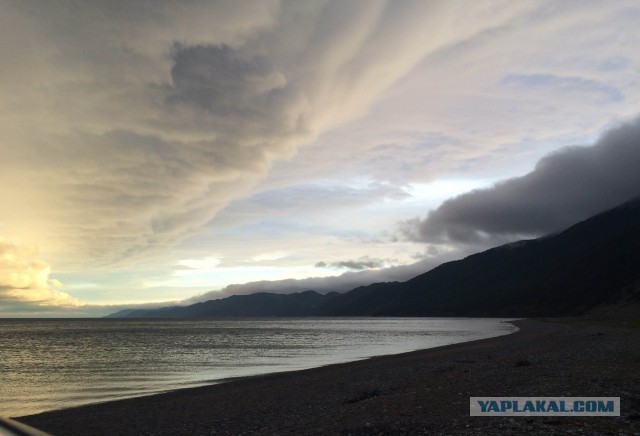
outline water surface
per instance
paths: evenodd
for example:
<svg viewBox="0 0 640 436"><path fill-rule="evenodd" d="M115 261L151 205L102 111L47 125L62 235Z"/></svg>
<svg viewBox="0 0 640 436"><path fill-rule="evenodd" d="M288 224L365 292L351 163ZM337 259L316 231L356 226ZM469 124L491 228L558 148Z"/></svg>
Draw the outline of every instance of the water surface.
<svg viewBox="0 0 640 436"><path fill-rule="evenodd" d="M157 320L115 319L42 319L38 320L0 319L0 416L16 416L212 383L226 378L300 369L356 360L373 356L398 353L507 334L517 330L514 326L498 319L434 318L256 318L252 319L179 319Z"/></svg>

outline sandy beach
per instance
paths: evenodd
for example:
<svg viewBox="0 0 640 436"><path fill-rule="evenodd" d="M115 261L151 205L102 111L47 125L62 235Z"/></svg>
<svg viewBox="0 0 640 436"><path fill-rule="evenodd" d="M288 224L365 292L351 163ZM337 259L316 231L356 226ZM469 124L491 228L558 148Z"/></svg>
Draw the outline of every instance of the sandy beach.
<svg viewBox="0 0 640 436"><path fill-rule="evenodd" d="M515 322L521 330L511 335L437 348L300 371L238 379L215 385L57 411L19 418L18 420L55 435L167 435L256 434L470 434L640 434L640 329L576 320L551 321L524 320ZM610 396L621 397L621 417L536 417L502 418L469 416L469 400L471 396Z"/></svg>

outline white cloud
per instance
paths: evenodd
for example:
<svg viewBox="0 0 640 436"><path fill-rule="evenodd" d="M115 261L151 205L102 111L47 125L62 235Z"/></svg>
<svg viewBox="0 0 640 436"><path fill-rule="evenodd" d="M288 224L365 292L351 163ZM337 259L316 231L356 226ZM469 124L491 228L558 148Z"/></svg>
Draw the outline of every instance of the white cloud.
<svg viewBox="0 0 640 436"><path fill-rule="evenodd" d="M178 265L184 266L191 269L208 269L206 270L212 269L219 265L220 259L216 257L210 257L212 256L201 259L187 259L179 261Z"/></svg>
<svg viewBox="0 0 640 436"><path fill-rule="evenodd" d="M77 299L62 291L62 283L50 277L51 269L50 265L36 257L38 253L35 247L15 244L0 238L0 299L5 303L9 301L23 303L27 305L48 306L77 307L81 304Z"/></svg>

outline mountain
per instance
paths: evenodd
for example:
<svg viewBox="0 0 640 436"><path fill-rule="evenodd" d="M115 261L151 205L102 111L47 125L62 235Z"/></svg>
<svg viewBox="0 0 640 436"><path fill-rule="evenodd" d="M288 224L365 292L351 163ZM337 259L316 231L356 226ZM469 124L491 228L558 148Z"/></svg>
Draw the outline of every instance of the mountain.
<svg viewBox="0 0 640 436"><path fill-rule="evenodd" d="M523 317L579 314L601 305L640 300L640 197L579 223L559 233L535 239L508 244L473 255L461 260L447 263L403 283L378 283L357 288L343 294L333 293L322 295L312 291L293 294L279 294L263 293L233 296L188 306L115 313L113 317L213 317L236 316L496 316Z"/></svg>
<svg viewBox="0 0 640 436"><path fill-rule="evenodd" d="M263 292L247 295L236 295L217 300L211 300L187 306L177 306L154 309L135 310L122 316L116 316L119 312L110 316L119 317L138 318L143 317L166 318L215 317L247 317L270 316L312 316L317 314L321 307L333 298L341 294L334 292L324 295L312 291L290 294L276 294Z"/></svg>
<svg viewBox="0 0 640 436"><path fill-rule="evenodd" d="M354 303L345 312L350 314L420 316L547 316L582 313L598 305L640 299L640 198L586 220L560 233L537 239L509 244L442 265L409 281L394 287L392 292L383 289L376 291ZM326 309L331 313L343 308L340 300L334 300Z"/></svg>
<svg viewBox="0 0 640 436"><path fill-rule="evenodd" d="M117 312L108 315L103 318L121 318L128 317L132 314L139 311L140 310L132 309L124 309Z"/></svg>

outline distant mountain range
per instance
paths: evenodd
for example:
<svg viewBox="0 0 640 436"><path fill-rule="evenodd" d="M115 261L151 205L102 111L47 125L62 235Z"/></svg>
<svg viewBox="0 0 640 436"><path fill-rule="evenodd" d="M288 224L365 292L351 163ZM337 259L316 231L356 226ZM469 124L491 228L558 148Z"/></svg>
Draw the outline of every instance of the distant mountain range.
<svg viewBox="0 0 640 436"><path fill-rule="evenodd" d="M484 316L523 317L579 314L598 306L629 301L640 302L640 197L579 223L559 233L532 240L525 240L501 246L445 264L405 282L378 283L357 288L342 294L335 292L324 295L311 291L289 294L257 293L249 295L239 295L190 305L147 310L123 310L108 317L147 318L285 316Z"/></svg>

